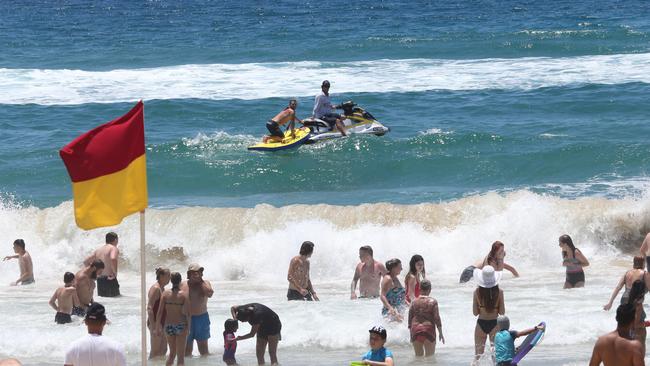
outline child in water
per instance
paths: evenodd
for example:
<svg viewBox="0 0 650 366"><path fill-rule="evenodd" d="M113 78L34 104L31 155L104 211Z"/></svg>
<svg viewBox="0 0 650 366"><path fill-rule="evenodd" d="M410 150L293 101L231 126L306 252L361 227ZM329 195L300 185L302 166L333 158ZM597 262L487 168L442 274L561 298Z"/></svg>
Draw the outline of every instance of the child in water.
<svg viewBox="0 0 650 366"><path fill-rule="evenodd" d="M499 330L495 336L495 348L496 366L510 366L516 352L514 342L516 338L530 334L537 330L542 328L540 325L520 332L516 331L510 331L509 328L510 324L509 319L507 316L500 315L497 320L497 326Z"/></svg>
<svg viewBox="0 0 650 366"><path fill-rule="evenodd" d="M369 344L371 348L362 358L361 364L375 366L393 366L394 364L392 352L384 347L387 337L387 331L381 326L375 326L369 330Z"/></svg>
<svg viewBox="0 0 650 366"><path fill-rule="evenodd" d="M237 344L235 333L238 328L238 321L234 319L227 319L224 324L224 330L223 334L224 338L224 350L223 361L228 365L236 365L237 363L235 357L236 350Z"/></svg>

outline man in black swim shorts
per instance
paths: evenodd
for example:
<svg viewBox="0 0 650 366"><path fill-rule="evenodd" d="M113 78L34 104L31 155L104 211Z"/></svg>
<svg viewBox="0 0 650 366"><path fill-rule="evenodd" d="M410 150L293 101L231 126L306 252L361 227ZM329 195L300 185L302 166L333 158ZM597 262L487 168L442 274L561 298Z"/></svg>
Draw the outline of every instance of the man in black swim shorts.
<svg viewBox="0 0 650 366"><path fill-rule="evenodd" d="M266 123L266 126L271 135L264 136L263 141L265 144L270 140L273 142L281 142L285 137L283 132L281 131L280 127L288 122L288 129L290 129L292 138L295 137L295 122L304 123L299 119L297 118L295 113L297 106L297 100L291 98L287 107Z"/></svg>

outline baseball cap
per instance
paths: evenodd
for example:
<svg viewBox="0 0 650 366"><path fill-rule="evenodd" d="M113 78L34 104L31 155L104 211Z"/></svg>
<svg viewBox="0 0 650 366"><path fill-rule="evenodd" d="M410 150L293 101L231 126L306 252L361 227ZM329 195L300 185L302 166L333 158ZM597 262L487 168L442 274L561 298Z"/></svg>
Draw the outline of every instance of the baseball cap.
<svg viewBox="0 0 650 366"><path fill-rule="evenodd" d="M204 270L204 268L198 264L196 263L191 263L188 268L188 272L203 272Z"/></svg>
<svg viewBox="0 0 650 366"><path fill-rule="evenodd" d="M387 337L387 333L385 328L381 326L373 326L369 331L369 333L374 333L380 335L384 341Z"/></svg>
<svg viewBox="0 0 650 366"><path fill-rule="evenodd" d="M94 320L105 321L107 320L105 314L105 308L102 304L98 303L92 303L87 309L85 319L90 319Z"/></svg>

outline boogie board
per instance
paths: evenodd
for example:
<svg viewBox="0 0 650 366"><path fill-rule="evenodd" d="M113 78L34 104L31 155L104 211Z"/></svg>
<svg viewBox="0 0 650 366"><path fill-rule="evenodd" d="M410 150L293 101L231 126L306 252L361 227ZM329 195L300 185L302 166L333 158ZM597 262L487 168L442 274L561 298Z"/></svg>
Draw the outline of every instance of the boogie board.
<svg viewBox="0 0 650 366"><path fill-rule="evenodd" d="M518 348L518 351L515 355L511 363L514 366L516 366L524 357L527 354L539 343L543 336L546 329L546 325L544 321L539 324L542 328L541 330L537 330L527 336Z"/></svg>
<svg viewBox="0 0 650 366"><path fill-rule="evenodd" d="M284 136L285 136L281 142L271 140L266 143L259 143L248 147L248 150L263 151L275 151L288 149L295 148L306 142L310 134L310 130L306 127L305 127L295 129L295 138L291 138L291 130L285 131Z"/></svg>
<svg viewBox="0 0 650 366"><path fill-rule="evenodd" d="M461 274L459 281L459 283L465 283L472 279L474 270L477 267L473 266L467 266L469 267L465 268Z"/></svg>

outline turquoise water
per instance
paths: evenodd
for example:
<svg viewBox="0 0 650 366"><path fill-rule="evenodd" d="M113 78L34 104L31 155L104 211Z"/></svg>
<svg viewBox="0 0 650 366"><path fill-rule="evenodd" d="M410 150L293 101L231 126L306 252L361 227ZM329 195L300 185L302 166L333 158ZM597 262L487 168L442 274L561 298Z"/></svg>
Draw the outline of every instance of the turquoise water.
<svg viewBox="0 0 650 366"><path fill-rule="evenodd" d="M569 197L600 195L618 197L641 194L646 186L649 151L644 138L649 134L647 101L650 65L647 40L650 24L642 15L649 5L643 2L545 4L538 2L462 2L436 5L424 2L280 2L272 4L242 2L48 2L43 0L15 9L8 3L1 4L2 20L0 67L0 124L4 142L0 147L0 186L3 196L23 205L54 206L71 198L67 176L56 151L80 133L123 114L139 98L145 98L150 200L153 206L252 206L262 202L280 205L299 203L357 204L367 202L414 203L455 199L477 193L523 189ZM291 95L299 98L298 116L308 116L323 78L332 80L334 101L355 100L392 129L386 137L357 137L275 154L250 153L245 149L265 133L264 122L280 110Z"/></svg>

